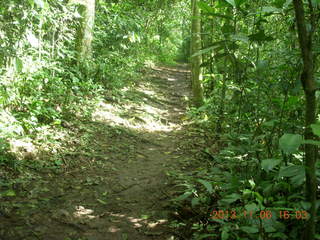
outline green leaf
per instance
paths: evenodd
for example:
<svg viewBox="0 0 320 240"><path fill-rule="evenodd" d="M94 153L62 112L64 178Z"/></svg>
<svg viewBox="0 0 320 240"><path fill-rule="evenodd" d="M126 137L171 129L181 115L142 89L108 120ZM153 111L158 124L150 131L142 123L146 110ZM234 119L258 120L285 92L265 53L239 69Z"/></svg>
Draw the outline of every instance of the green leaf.
<svg viewBox="0 0 320 240"><path fill-rule="evenodd" d="M199 198L193 198L191 202L192 207L194 207L198 205L199 205L199 201L200 203Z"/></svg>
<svg viewBox="0 0 320 240"><path fill-rule="evenodd" d="M206 3L206 2L201 1L199 2L198 3L198 7L202 10L207 13L213 13L215 12L213 8Z"/></svg>
<svg viewBox="0 0 320 240"><path fill-rule="evenodd" d="M287 154L291 154L297 152L298 148L299 148L303 141L303 137L301 135L297 134L284 134L279 140L279 146L282 151Z"/></svg>
<svg viewBox="0 0 320 240"><path fill-rule="evenodd" d="M17 57L15 60L16 70L18 73L22 72L23 68L23 63L21 59Z"/></svg>
<svg viewBox="0 0 320 240"><path fill-rule="evenodd" d="M320 137L320 123L319 122L315 124L311 124L312 132L319 137Z"/></svg>
<svg viewBox="0 0 320 240"><path fill-rule="evenodd" d="M260 71L264 71L268 69L269 62L266 60L258 60L258 61L256 65L257 70Z"/></svg>
<svg viewBox="0 0 320 240"><path fill-rule="evenodd" d="M311 2L314 8L318 8L316 7L320 6L320 0L311 0Z"/></svg>
<svg viewBox="0 0 320 240"><path fill-rule="evenodd" d="M289 177L292 184L299 185L303 184L305 180L305 170L304 166L300 165L291 165L293 166L288 166L280 168L279 175L279 177Z"/></svg>
<svg viewBox="0 0 320 240"><path fill-rule="evenodd" d="M229 238L229 233L225 230L223 230L221 235L221 239L224 240L230 239Z"/></svg>
<svg viewBox="0 0 320 240"><path fill-rule="evenodd" d="M235 41L241 41L245 43L248 43L249 41L249 39L246 35L242 34L233 34L232 36L231 34L231 39Z"/></svg>
<svg viewBox="0 0 320 240"><path fill-rule="evenodd" d="M198 182L204 185L204 186L209 193L213 193L213 188L211 183L207 181L200 179L199 178Z"/></svg>
<svg viewBox="0 0 320 240"><path fill-rule="evenodd" d="M277 8L270 6L265 6L267 7L263 7L262 10L263 13L278 13L282 11L278 8Z"/></svg>
<svg viewBox="0 0 320 240"><path fill-rule="evenodd" d="M226 42L224 41L219 41L212 44L212 45L208 47L198 51L199 52L194 53L191 57L193 57L204 54L220 47L221 47L222 44Z"/></svg>
<svg viewBox="0 0 320 240"><path fill-rule="evenodd" d="M263 202L263 196L258 192L253 192L256 197L256 200L260 202Z"/></svg>
<svg viewBox="0 0 320 240"><path fill-rule="evenodd" d="M192 192L185 192L185 193L176 198L175 201L182 201L186 199L191 195L192 195Z"/></svg>
<svg viewBox="0 0 320 240"><path fill-rule="evenodd" d="M309 144L313 145L320 146L320 141L312 140L303 140L302 144Z"/></svg>
<svg viewBox="0 0 320 240"><path fill-rule="evenodd" d="M1 193L0 192L0 196L7 197L12 197L16 196L16 194L14 190L10 189L8 190Z"/></svg>
<svg viewBox="0 0 320 240"><path fill-rule="evenodd" d="M285 5L284 3L283 7L286 8L291 4L293 0L286 0Z"/></svg>
<svg viewBox="0 0 320 240"><path fill-rule="evenodd" d="M256 226L243 226L239 228L241 229L241 230L245 232L250 234L257 233L259 232L259 228Z"/></svg>
<svg viewBox="0 0 320 240"><path fill-rule="evenodd" d="M242 197L238 194L234 193L226 196L222 199L221 198L221 203L225 203L230 204L240 199Z"/></svg>
<svg viewBox="0 0 320 240"><path fill-rule="evenodd" d="M235 0L236 6L239 7L245 2L248 0Z"/></svg>
<svg viewBox="0 0 320 240"><path fill-rule="evenodd" d="M98 202L104 205L105 205L107 204L108 203L100 199L97 199Z"/></svg>
<svg viewBox="0 0 320 240"><path fill-rule="evenodd" d="M235 8L237 7L235 0L224 0L227 2Z"/></svg>
<svg viewBox="0 0 320 240"><path fill-rule="evenodd" d="M279 177L290 177L294 176L298 174L302 171L304 172L304 167L299 165L291 165L293 166L289 166L281 167L279 174Z"/></svg>
<svg viewBox="0 0 320 240"><path fill-rule="evenodd" d="M34 7L34 0L28 0L29 4L33 7Z"/></svg>
<svg viewBox="0 0 320 240"><path fill-rule="evenodd" d="M274 127L275 124L277 120L271 120L269 121L263 122L262 125L268 127Z"/></svg>
<svg viewBox="0 0 320 240"><path fill-rule="evenodd" d="M263 161L262 159L261 165L262 169L268 172L270 171L276 166L281 163L281 160L279 159L264 159Z"/></svg>
<svg viewBox="0 0 320 240"><path fill-rule="evenodd" d="M251 210L251 212L255 212L259 210L258 206L254 203L250 203L250 204L245 205L245 209L250 212Z"/></svg>
<svg viewBox="0 0 320 240"><path fill-rule="evenodd" d="M200 236L195 239L197 240L208 239L210 236L212 240L212 237L217 237L217 235L215 234L201 234Z"/></svg>

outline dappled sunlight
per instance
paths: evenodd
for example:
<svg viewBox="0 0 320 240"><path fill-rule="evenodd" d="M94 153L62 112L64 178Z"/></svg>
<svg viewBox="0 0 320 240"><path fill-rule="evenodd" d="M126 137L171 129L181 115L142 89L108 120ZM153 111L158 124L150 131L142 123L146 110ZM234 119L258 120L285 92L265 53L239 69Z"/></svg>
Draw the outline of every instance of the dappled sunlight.
<svg viewBox="0 0 320 240"><path fill-rule="evenodd" d="M96 221L100 218L107 218L111 220L104 223L108 233L115 233L126 231L126 229L122 229L121 225L115 223L121 223L125 222L127 228L129 224L133 229L141 229L141 231L151 231L156 228L162 225L167 223L169 221L166 219L147 219L145 214L140 217L132 216L131 214L115 213L107 211L101 214L94 214L94 210L87 208L83 206L76 206L73 214L74 220L71 221L77 222L76 218L80 220L85 220L87 223L91 221ZM63 217L68 216L67 212ZM81 222L84 224L85 222Z"/></svg>
<svg viewBox="0 0 320 240"><path fill-rule="evenodd" d="M96 216L92 214L95 212L91 209L86 209L85 207L81 206L77 206L75 209L77 210L73 213L74 217L81 218L85 218L92 219L96 218Z"/></svg>
<svg viewBox="0 0 320 240"><path fill-rule="evenodd" d="M152 132L171 132L180 129L180 125L170 119L178 117L179 116L173 117L173 111L177 116L180 109L176 107L171 107L168 99L168 93L173 85L178 79L175 75L178 71L175 69L154 67L152 72L148 74L149 81L140 83L132 89L128 88L124 88L121 94L134 101L125 101L120 104L109 103L102 101L97 105L97 109L93 115L93 120L110 124L108 125L123 127L137 131ZM172 95L180 96L173 92ZM166 69L165 75L162 69Z"/></svg>
<svg viewBox="0 0 320 240"><path fill-rule="evenodd" d="M166 132L170 132L179 128L179 125L170 123L161 117L165 112L155 108L149 105L142 105L140 108L138 113L131 111L130 105L124 106L120 109L119 107L108 103L100 102L99 107L97 111L93 113L93 120L102 122L107 123L112 126L120 126L135 130L140 130L150 132L161 131ZM127 108L128 110L124 109Z"/></svg>
<svg viewBox="0 0 320 240"><path fill-rule="evenodd" d="M37 232L40 236L45 235L48 239L52 239L65 233L70 234L70 239L76 239L81 236L90 237L101 237L101 239L140 239L150 239L169 239L167 212L165 203L166 199L159 190L167 188L167 181L165 173L173 163L172 159L177 159L176 153L179 149L176 142L180 142L180 134L183 127L181 121L184 108L184 104L182 96L185 92L184 77L174 72L164 71L162 77L141 81L140 85L123 88L118 97L107 97L96 104L91 119L78 126L64 122L57 124L55 129L37 129L42 132L40 141L49 143L41 146L40 154L35 151L39 146L31 144L31 140L22 139L10 142L10 146L17 151L39 158L53 153L56 157L49 161L47 167L57 172L59 178L50 173L46 176L44 181L35 181L26 194L32 194L29 210L27 206L25 212L32 212L34 208L44 209L45 213L39 211L31 216ZM66 173L61 175L58 170L60 166L65 166ZM33 203L35 198L42 200ZM8 191L8 195L16 193ZM77 168L70 168L71 164ZM8 221L7 225L11 224L16 225Z"/></svg>
<svg viewBox="0 0 320 240"><path fill-rule="evenodd" d="M173 81L177 81L177 79L173 78L167 78L169 79L167 80L172 82Z"/></svg>
<svg viewBox="0 0 320 240"><path fill-rule="evenodd" d="M165 99L162 100L161 96L158 96L158 93L151 89L147 89L146 86L138 88L139 92L137 93L142 93L144 97L143 101L135 102L125 102L120 105L101 101L97 106L97 110L93 114L93 120L102 122L107 123L113 126L120 126L125 127L130 129L139 130L150 132L161 131L166 132L170 132L179 129L179 125L171 122L167 118L170 114L167 108L163 102ZM171 81L176 81L176 78L167 78ZM178 110L177 108L173 108L174 111ZM129 92L128 88L125 92Z"/></svg>

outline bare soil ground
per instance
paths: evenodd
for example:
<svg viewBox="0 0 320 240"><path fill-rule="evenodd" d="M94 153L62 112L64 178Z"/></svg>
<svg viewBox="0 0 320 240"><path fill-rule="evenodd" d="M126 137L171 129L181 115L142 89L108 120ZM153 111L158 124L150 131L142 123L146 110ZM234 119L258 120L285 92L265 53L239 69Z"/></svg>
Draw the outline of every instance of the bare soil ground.
<svg viewBox="0 0 320 240"><path fill-rule="evenodd" d="M175 239L168 225L168 218L170 206L169 199L175 195L175 190L168 178L167 173L171 171L187 168L189 160L193 158L199 147L197 137L201 138L198 133L192 134L192 129L186 120L185 112L190 90L188 78L189 72L185 66L176 67L155 67L147 73L145 78L131 88L123 89L123 97L119 99L108 97L99 103L92 121L83 122L80 128L76 128L72 130L80 138L84 136L87 140L85 148L78 149L76 145L70 150L65 152L61 161L66 162L73 160L79 164L63 171L43 173L41 177L36 179L27 186L22 187L16 196L1 199L3 206L0 215L0 239L5 240L114 240L156 240Z"/></svg>

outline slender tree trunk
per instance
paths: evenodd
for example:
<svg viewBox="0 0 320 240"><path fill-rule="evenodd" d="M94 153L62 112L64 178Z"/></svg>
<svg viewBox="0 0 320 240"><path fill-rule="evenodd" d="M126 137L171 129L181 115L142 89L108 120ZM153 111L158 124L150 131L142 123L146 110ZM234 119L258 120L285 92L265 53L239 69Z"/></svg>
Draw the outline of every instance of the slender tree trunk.
<svg viewBox="0 0 320 240"><path fill-rule="evenodd" d="M202 55L192 56L193 55L200 50L201 50L201 17L200 10L197 4L197 0L192 0L192 18L191 41L191 64L192 84L193 98L193 102L196 107L200 107L203 103L203 89L201 81L202 81L202 75L200 66L202 62Z"/></svg>
<svg viewBox="0 0 320 240"><path fill-rule="evenodd" d="M76 43L76 47L78 54L78 61L82 61L91 57L92 51L93 30L94 26L95 12L95 0L71 0L70 2L73 4L80 4L79 8L79 12L82 18L80 22L80 26L78 30L77 31Z"/></svg>
<svg viewBox="0 0 320 240"><path fill-rule="evenodd" d="M314 76L314 62L312 45L313 33L313 28L310 32L307 29L305 14L302 0L293 0L299 39L303 62L303 70L301 76L301 81L304 89L306 105L305 106L305 140L313 140L315 137L311 130L310 125L316 122L316 111L317 107L316 102L316 92L317 88ZM310 215L310 219L307 221L305 231L303 235L304 240L315 240L316 218L316 198L317 188L316 167L315 167L317 155L317 146L306 143L305 150L306 183L306 198L311 203L311 207L309 211ZM315 26L314 22L312 21L313 15L313 9L311 1L309 1L309 6L311 17L311 29Z"/></svg>

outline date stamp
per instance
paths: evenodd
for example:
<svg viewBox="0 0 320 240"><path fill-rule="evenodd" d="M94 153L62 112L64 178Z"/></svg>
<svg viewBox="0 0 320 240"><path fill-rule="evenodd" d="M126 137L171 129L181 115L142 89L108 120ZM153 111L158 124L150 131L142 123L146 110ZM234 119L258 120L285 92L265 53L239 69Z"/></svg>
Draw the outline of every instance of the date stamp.
<svg viewBox="0 0 320 240"><path fill-rule="evenodd" d="M211 219L214 220L231 220L243 218L246 219L250 219L269 220L276 217L277 218L284 220L306 220L310 217L309 216L308 212L304 210L276 210L278 211L272 210L271 210L248 211L244 210L240 212L235 210L213 210L211 213Z"/></svg>

